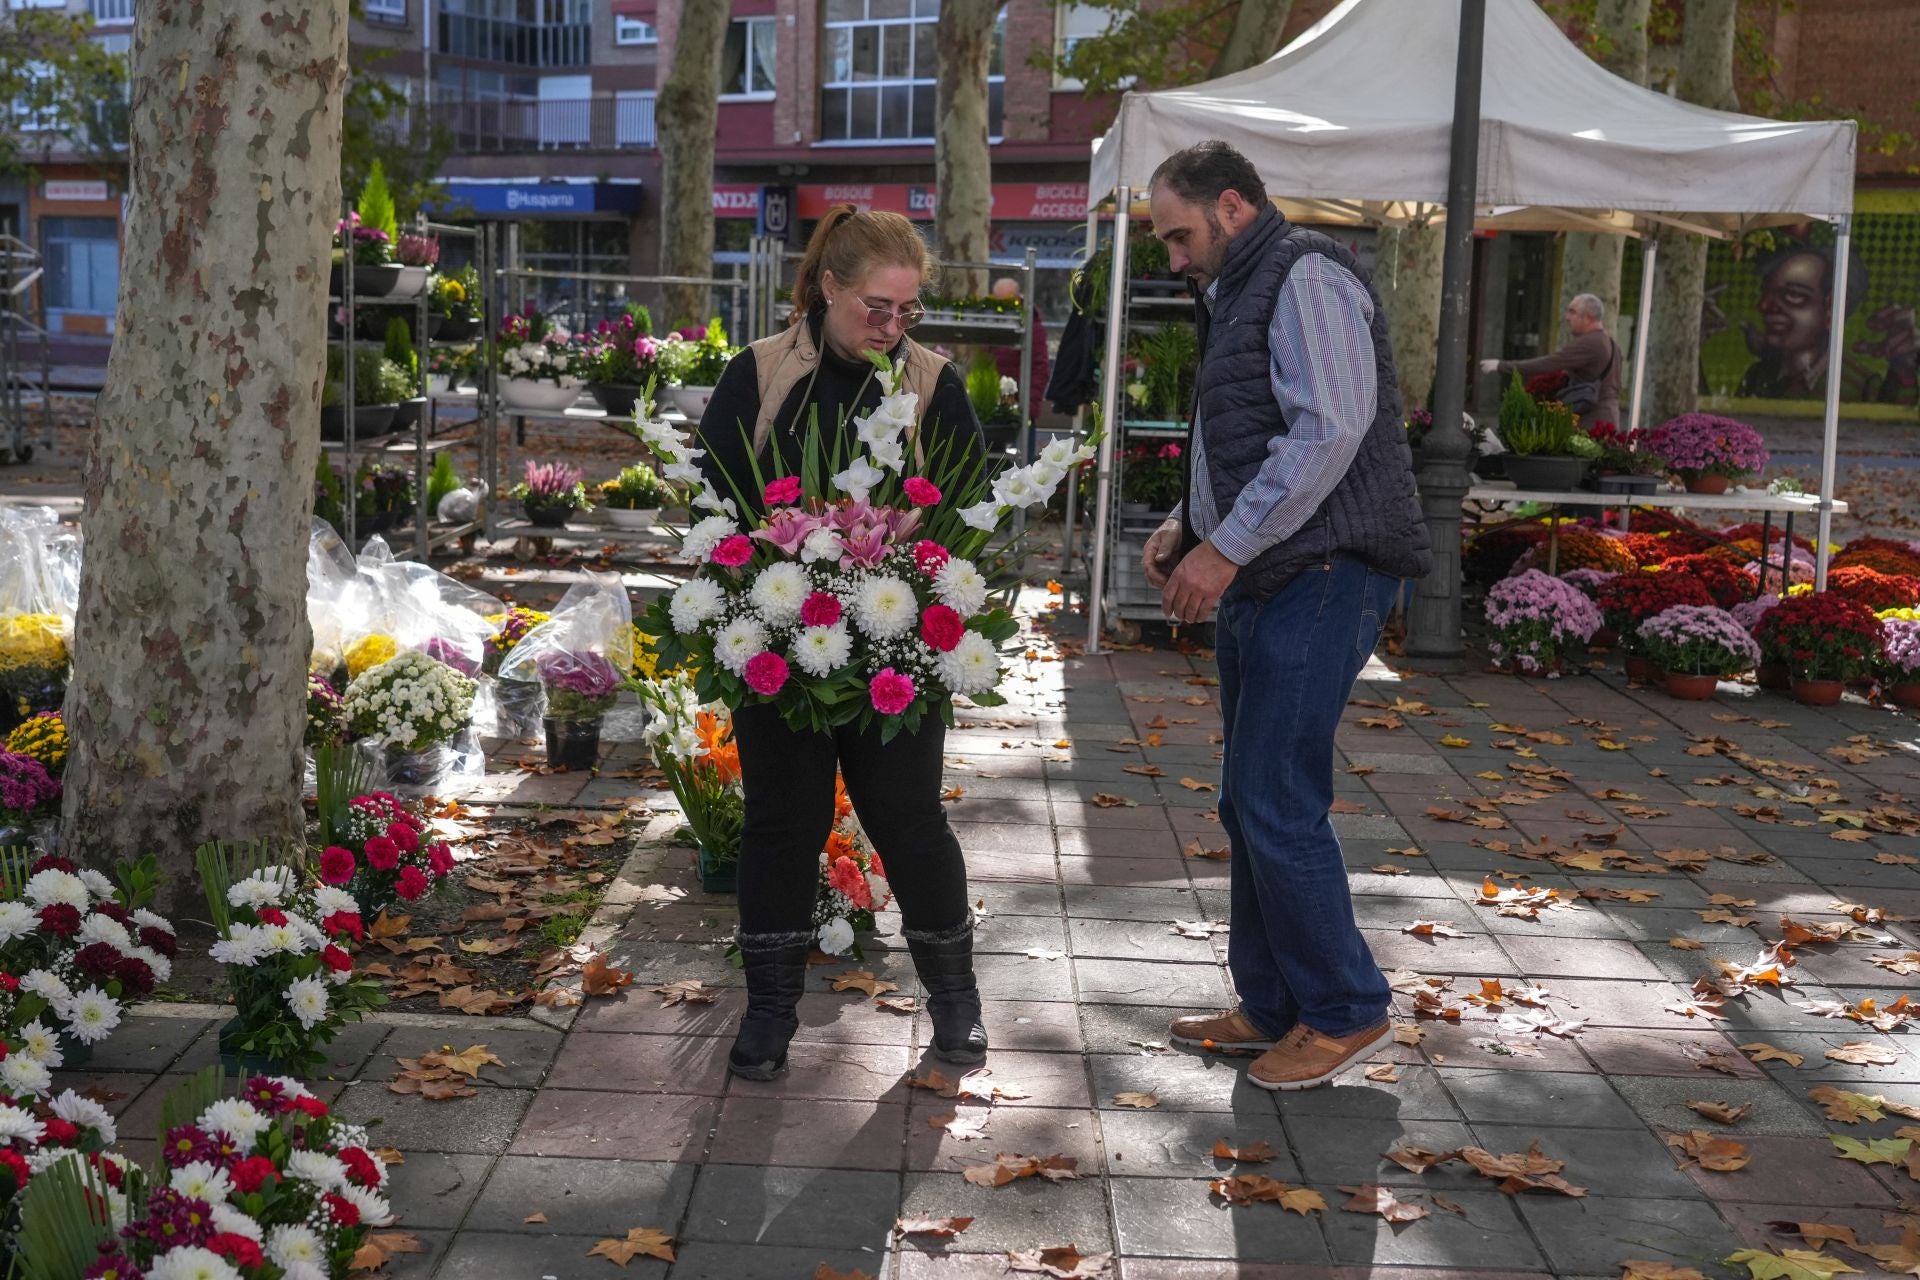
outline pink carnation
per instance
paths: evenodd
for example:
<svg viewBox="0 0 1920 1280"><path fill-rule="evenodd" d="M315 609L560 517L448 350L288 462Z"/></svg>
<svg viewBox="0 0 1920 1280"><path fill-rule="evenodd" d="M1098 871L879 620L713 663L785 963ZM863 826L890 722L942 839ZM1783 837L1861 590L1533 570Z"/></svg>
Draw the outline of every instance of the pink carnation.
<svg viewBox="0 0 1920 1280"><path fill-rule="evenodd" d="M917 506L930 506L940 502L942 494L938 487L923 477L910 477L904 481L903 490L908 500Z"/></svg>
<svg viewBox="0 0 1920 1280"><path fill-rule="evenodd" d="M964 622L955 610L943 604L933 604L922 613L920 633L921 638L931 649L941 653L949 652L957 646L965 632Z"/></svg>
<svg viewBox="0 0 1920 1280"><path fill-rule="evenodd" d="M747 684L754 692L767 696L775 695L783 688L789 676L789 666L783 657L771 651L762 651L748 661L744 671L744 677Z"/></svg>
<svg viewBox="0 0 1920 1280"><path fill-rule="evenodd" d="M899 673L890 666L875 674L870 683L870 698L872 706L883 715L900 715L910 706L916 695L915 685L909 676Z"/></svg>
<svg viewBox="0 0 1920 1280"><path fill-rule="evenodd" d="M766 504L770 506L796 503L802 495L801 481L795 476L788 476L773 481L767 484L763 492Z"/></svg>
<svg viewBox="0 0 1920 1280"><path fill-rule="evenodd" d="M843 610L842 602L835 596L827 592L815 591L809 595L803 603L800 614L802 623L807 626L832 626L840 620Z"/></svg>
<svg viewBox="0 0 1920 1280"><path fill-rule="evenodd" d="M710 557L713 563L728 567L736 567L746 564L752 557L752 546L751 541L746 534L734 534L724 539L715 547Z"/></svg>
<svg viewBox="0 0 1920 1280"><path fill-rule="evenodd" d="M931 576L947 563L951 555L944 546L931 540L922 540L913 545L912 554L915 563L921 572Z"/></svg>

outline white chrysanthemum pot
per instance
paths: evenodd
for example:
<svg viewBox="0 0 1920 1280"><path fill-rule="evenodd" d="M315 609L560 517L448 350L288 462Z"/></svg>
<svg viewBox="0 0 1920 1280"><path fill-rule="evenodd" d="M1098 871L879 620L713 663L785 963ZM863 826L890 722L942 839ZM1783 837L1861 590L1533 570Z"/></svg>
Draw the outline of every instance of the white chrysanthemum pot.
<svg viewBox="0 0 1920 1280"><path fill-rule="evenodd" d="M624 509L609 507L604 507L599 510L613 527L628 530L648 530L659 522L661 508Z"/></svg>
<svg viewBox="0 0 1920 1280"><path fill-rule="evenodd" d="M580 388L541 379L509 378L500 379L499 388L502 404L509 409L537 412L560 413L571 407L579 398Z"/></svg>

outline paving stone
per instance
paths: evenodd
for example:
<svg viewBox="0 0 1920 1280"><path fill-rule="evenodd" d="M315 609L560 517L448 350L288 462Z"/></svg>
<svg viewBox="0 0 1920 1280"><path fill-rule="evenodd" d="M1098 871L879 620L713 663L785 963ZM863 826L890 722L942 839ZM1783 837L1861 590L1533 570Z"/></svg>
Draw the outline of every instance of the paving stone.
<svg viewBox="0 0 1920 1280"><path fill-rule="evenodd" d="M1244 1067L1250 1059L1178 1052L1165 1055L1123 1055L1089 1054L1096 1107L1113 1110L1112 1097L1121 1092L1153 1092L1168 1110L1245 1113L1268 1116L1277 1114L1274 1094L1246 1083Z"/></svg>
<svg viewBox="0 0 1920 1280"><path fill-rule="evenodd" d="M688 1095L629 1094L549 1089L536 1094L510 1147L514 1154L587 1157L598 1159L699 1160L718 1113L718 1100ZM469 1107L481 1098L460 1100Z"/></svg>
<svg viewBox="0 0 1920 1280"><path fill-rule="evenodd" d="M1883 1084L1920 1082L1920 1059L1906 1043L1907 1037L1882 1035L1849 1023L1839 1023L1830 1033L1770 1032L1759 1038L1781 1049L1805 1056L1804 1066L1790 1070L1784 1062L1775 1061L1762 1064L1761 1069L1807 1087L1823 1082L1844 1083L1870 1093ZM1825 1058L1826 1051L1852 1041L1862 1041L1895 1051L1899 1059L1888 1065L1846 1063Z"/></svg>
<svg viewBox="0 0 1920 1280"><path fill-rule="evenodd" d="M1835 1148L1823 1137L1750 1136L1736 1131L1728 1135L1744 1143L1753 1159L1746 1167L1725 1174L1690 1166L1685 1172L1715 1202L1732 1201L1798 1203L1809 1206L1851 1207L1878 1204L1891 1206L1895 1196L1877 1181L1868 1166L1836 1158ZM1900 1179L1910 1187L1912 1183L1903 1172Z"/></svg>
<svg viewBox="0 0 1920 1280"><path fill-rule="evenodd" d="M549 1029L474 1028L450 1019L444 1025L430 1026L405 1025L395 1026L381 1043L378 1055L370 1059L360 1074L364 1078L386 1080L399 1071L398 1057L414 1058L450 1046L457 1050L480 1042L502 1062L483 1066L474 1087L505 1087L531 1089L540 1085L561 1046L562 1034Z"/></svg>
<svg viewBox="0 0 1920 1280"><path fill-rule="evenodd" d="M503 1280L507 1277L582 1277L605 1270L605 1259L589 1255L598 1239L590 1235L563 1236L552 1233L526 1234L472 1230L456 1235L434 1274L437 1280ZM634 1258L623 1270L623 1275L656 1280L669 1274L667 1262L642 1256ZM625 1227L617 1234L625 1236Z"/></svg>
<svg viewBox="0 0 1920 1280"><path fill-rule="evenodd" d="M1727 1079L1726 1072L1698 1067L1699 1055L1716 1053L1740 1076L1757 1078L1764 1073L1737 1050L1737 1044L1747 1042L1713 1030L1663 1029L1657 1036L1643 1030L1592 1028L1582 1031L1577 1038L1580 1047L1603 1073L1610 1075L1660 1075L1715 1079Z"/></svg>
<svg viewBox="0 0 1920 1280"><path fill-rule="evenodd" d="M890 1240L900 1201L900 1174L888 1172L721 1165L708 1165L700 1168L682 1234L687 1241L859 1250L863 1245L883 1251Z"/></svg>
<svg viewBox="0 0 1920 1280"><path fill-rule="evenodd" d="M906 1078L913 1057L908 1049L898 1046L802 1043L797 1041L789 1046L787 1071L777 1080L765 1083L741 1082L740 1088L767 1098L906 1102Z"/></svg>
<svg viewBox="0 0 1920 1280"><path fill-rule="evenodd" d="M1071 941L1070 952L1077 958L1097 958L1142 961L1179 961L1191 963L1211 963L1213 956L1208 940L1177 935L1168 922L1147 922L1074 919L1067 922ZM1089 998L1083 990L1082 999Z"/></svg>
<svg viewBox="0 0 1920 1280"><path fill-rule="evenodd" d="M1798 1235L1775 1231L1769 1224L1776 1221L1806 1221L1852 1228L1861 1241L1896 1242L1900 1230L1884 1225L1886 1211L1878 1207L1841 1208L1829 1206L1811 1207L1799 1202L1777 1203L1725 1203L1717 1206L1733 1230L1749 1246L1769 1246L1775 1249L1807 1247ZM1845 1249L1836 1249L1833 1255L1863 1262Z"/></svg>
<svg viewBox="0 0 1920 1280"><path fill-rule="evenodd" d="M1064 889L1067 917L1071 919L1087 918L1144 921L1163 924L1172 920L1192 920L1200 918L1197 901L1190 890L1158 889L1131 889L1099 886L1067 885Z"/></svg>
<svg viewBox="0 0 1920 1280"><path fill-rule="evenodd" d="M1467 1125L1446 1121L1401 1119L1388 1110L1376 1116L1314 1116L1284 1115L1283 1121L1304 1178L1314 1183L1380 1183L1384 1185L1419 1185L1425 1182L1438 1188L1471 1186L1473 1175L1457 1164L1436 1167L1424 1174L1411 1172L1384 1158L1384 1153L1398 1146L1412 1146L1443 1152L1475 1143Z"/></svg>
<svg viewBox="0 0 1920 1280"><path fill-rule="evenodd" d="M1076 1007L1088 1050L1093 1053L1140 1054L1139 1044L1157 1044L1170 1050L1171 1023L1175 1018L1201 1011L1191 1007L1101 1004L1083 1002Z"/></svg>
<svg viewBox="0 0 1920 1280"><path fill-rule="evenodd" d="M1391 929L1362 929L1362 934L1376 962L1384 969L1406 968L1428 973L1452 973L1479 976L1517 976L1520 971L1492 935L1467 932L1467 936L1428 938L1408 934L1397 927ZM1439 921L1461 928L1472 923L1471 913L1462 904ZM1405 925L1426 917L1409 916L1399 924Z"/></svg>
<svg viewBox="0 0 1920 1280"><path fill-rule="evenodd" d="M977 918L974 945L976 955L1009 953L1023 955L1031 949L1066 950L1066 929L1062 920L1057 917L1022 915L982 915Z"/></svg>
<svg viewBox="0 0 1920 1280"><path fill-rule="evenodd" d="M1185 1005L1195 1009L1221 1007L1231 1002L1221 970L1216 963L1191 964L1078 958L1071 961L1080 998L1105 1004Z"/></svg>
<svg viewBox="0 0 1920 1280"><path fill-rule="evenodd" d="M1316 1216L1283 1211L1277 1204L1259 1204L1239 1209L1222 1209L1203 1182L1164 1178L1119 1177L1108 1182L1114 1223L1123 1255L1226 1259L1244 1257L1273 1262L1325 1263L1331 1259Z"/></svg>
<svg viewBox="0 0 1920 1280"><path fill-rule="evenodd" d="M1079 1053L1083 1047L1078 1011L1074 1003L1062 1002L1004 999L984 1000L983 1014L994 1053L1004 1050L1016 1050ZM931 1043L931 1026L923 1010L913 1019L918 1045Z"/></svg>
<svg viewBox="0 0 1920 1280"><path fill-rule="evenodd" d="M1537 978L1558 976L1602 978L1659 979L1662 974L1631 943L1599 938L1582 938L1578 946L1570 946L1557 938L1513 935L1501 935L1499 942L1519 970Z"/></svg>
<svg viewBox="0 0 1920 1280"><path fill-rule="evenodd" d="M1702 1073L1693 1078L1618 1074L1607 1078L1645 1122L1662 1131L1682 1131L1696 1126L1743 1140L1750 1135L1818 1136L1833 1127L1816 1119L1813 1110L1796 1099L1792 1086L1767 1079L1733 1079L1714 1073ZM1693 1100L1722 1102L1735 1106L1752 1103L1754 1110L1729 1129L1704 1119L1685 1104ZM1890 1136L1894 1124L1888 1124L1886 1134L1875 1136Z"/></svg>
<svg viewBox="0 0 1920 1280"><path fill-rule="evenodd" d="M976 980L983 998L988 1000L1017 999L1071 1001L1074 997L1070 961L1063 957L1056 959L1035 958L1024 955L982 955L975 957L974 965Z"/></svg>
<svg viewBox="0 0 1920 1280"><path fill-rule="evenodd" d="M1613 1129L1580 1129L1542 1125L1516 1125L1476 1121L1471 1126L1480 1146L1496 1153L1526 1151L1536 1144L1545 1155L1567 1162L1561 1176L1595 1196L1624 1195L1698 1197L1702 1194L1676 1166L1661 1140L1644 1131Z"/></svg>
<svg viewBox="0 0 1920 1280"><path fill-rule="evenodd" d="M1594 1069L1576 1043L1607 1033L1590 1029L1581 1031L1572 1041L1555 1036L1521 1037L1498 1036L1484 1023L1455 1025L1424 1019L1418 1024L1425 1033L1420 1046L1428 1061L1438 1066L1497 1068L1519 1071L1578 1072ZM1527 1052L1516 1052L1516 1044Z"/></svg>
<svg viewBox="0 0 1920 1280"><path fill-rule="evenodd" d="M571 1029L576 1032L643 1033L683 1037L732 1035L745 1006L745 991L741 986L714 988L715 999L711 1003L664 1005L660 997L649 991L627 987L618 998L590 1001L582 1005ZM816 1005L803 1000L800 1008L803 1024Z"/></svg>
<svg viewBox="0 0 1920 1280"><path fill-rule="evenodd" d="M966 1182L960 1173L914 1172L905 1175L901 1213L970 1216L976 1219L964 1234L948 1243L950 1252L989 1252L1004 1255L1006 1250L1072 1241L1083 1253L1107 1252L1113 1249L1102 1184L1096 1177L1052 1183L1038 1177L1023 1179L993 1189Z"/></svg>
<svg viewBox="0 0 1920 1280"><path fill-rule="evenodd" d="M1376 1215L1338 1211L1349 1195L1333 1186L1320 1187L1332 1210L1322 1220L1335 1262L1402 1264L1440 1263L1472 1266L1533 1267L1544 1261L1513 1206L1513 1198L1497 1192L1446 1188L1444 1197L1466 1211L1463 1215L1433 1207L1427 1217L1407 1225L1395 1225ZM1426 1195L1409 1193L1399 1197L1424 1206L1430 1202Z"/></svg>
<svg viewBox="0 0 1920 1280"><path fill-rule="evenodd" d="M591 1162L575 1159L505 1156L497 1162L468 1219L473 1223L527 1234L619 1236L635 1225L658 1224L668 1231L681 1217L691 1192L695 1170L684 1164L615 1160ZM537 1212L547 1215L545 1224L524 1224L522 1218Z"/></svg>
<svg viewBox="0 0 1920 1280"><path fill-rule="evenodd" d="M903 1104L732 1096L723 1102L708 1159L715 1163L893 1170L899 1168L907 1111Z"/></svg>
<svg viewBox="0 0 1920 1280"><path fill-rule="evenodd" d="M388 1198L405 1229L453 1229L460 1224L485 1183L495 1157L484 1155L407 1151L405 1162L388 1168Z"/></svg>
<svg viewBox="0 0 1920 1280"><path fill-rule="evenodd" d="M1638 1129L1645 1122L1615 1091L1609 1078L1592 1074L1464 1068L1439 1068L1436 1074L1467 1120Z"/></svg>
<svg viewBox="0 0 1920 1280"><path fill-rule="evenodd" d="M671 1271L675 1280L801 1280L813 1276L822 1264L847 1275L859 1270L877 1276L885 1252L876 1246L865 1250L819 1247L718 1244L695 1241L676 1248L676 1261Z"/></svg>
<svg viewBox="0 0 1920 1280"><path fill-rule="evenodd" d="M443 1260L453 1240L453 1232L445 1230L414 1229L409 1223L402 1227L419 1242L420 1252L394 1255L379 1274L392 1280L427 1280Z"/></svg>
<svg viewBox="0 0 1920 1280"><path fill-rule="evenodd" d="M1695 1267L1707 1274L1721 1274L1719 1261L1742 1245L1711 1203L1697 1199L1616 1197L1595 1194L1582 1199L1532 1195L1515 1197L1516 1206L1556 1272L1618 1276L1620 1262L1635 1258Z"/></svg>
<svg viewBox="0 0 1920 1280"><path fill-rule="evenodd" d="M718 1096L726 1087L726 1057L731 1041L723 1037L608 1034L571 1036L555 1060L546 1084L551 1089L612 1089L624 1092L694 1093Z"/></svg>
<svg viewBox="0 0 1920 1280"><path fill-rule="evenodd" d="M344 1090L336 1109L341 1118L357 1125L380 1121L375 1133L381 1145L392 1145L410 1154L417 1151L498 1154L505 1150L535 1094L529 1090L505 1089L478 1090L474 1096L441 1102L391 1093L381 1081L361 1081Z"/></svg>
<svg viewBox="0 0 1920 1280"><path fill-rule="evenodd" d="M1210 1178L1238 1174L1258 1174L1292 1182L1301 1181L1300 1169L1289 1151L1286 1132L1278 1116L1250 1113L1227 1115L1216 1113L1168 1112L1157 1109L1141 1111L1111 1109L1100 1113L1100 1127L1108 1177ZM1214 1144L1222 1139L1237 1150L1263 1141L1273 1149L1273 1158L1261 1163L1242 1163L1213 1156Z"/></svg>
<svg viewBox="0 0 1920 1280"><path fill-rule="evenodd" d="M203 1034L213 1031L219 1024L208 1019L127 1014L106 1041L96 1046L84 1069L91 1072L133 1071L154 1074L164 1071Z"/></svg>
<svg viewBox="0 0 1920 1280"><path fill-rule="evenodd" d="M1369 1056L1368 1062L1384 1061L1399 1064L1399 1080L1391 1082L1368 1080L1360 1069L1349 1070L1330 1083L1310 1090L1274 1093L1281 1116L1309 1116L1377 1118L1391 1116L1406 1120L1460 1120L1461 1114L1442 1086L1434 1069L1422 1064L1418 1049L1395 1045Z"/></svg>
<svg viewBox="0 0 1920 1280"><path fill-rule="evenodd" d="M990 1161L996 1152L1007 1151L1039 1156L1062 1155L1078 1160L1083 1175L1098 1176L1101 1126L1092 1109L1025 1108L962 1102L923 1095L916 1096L906 1122L906 1169L961 1173L967 1166ZM948 1135L944 1121L959 1112L973 1119L985 1118L983 1136L968 1140L958 1140ZM899 1143L893 1147L893 1168L900 1164Z"/></svg>

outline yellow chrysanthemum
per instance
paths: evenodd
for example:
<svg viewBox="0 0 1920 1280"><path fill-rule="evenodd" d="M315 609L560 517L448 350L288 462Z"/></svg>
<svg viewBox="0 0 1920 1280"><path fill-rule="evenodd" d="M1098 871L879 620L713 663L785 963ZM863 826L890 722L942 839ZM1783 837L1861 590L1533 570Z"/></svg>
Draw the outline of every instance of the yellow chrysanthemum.
<svg viewBox="0 0 1920 1280"><path fill-rule="evenodd" d="M6 740L6 750L11 753L28 756L41 762L53 773L58 774L63 768L69 752L69 737L59 712L50 712L27 719L10 732Z"/></svg>
<svg viewBox="0 0 1920 1280"><path fill-rule="evenodd" d="M1804 582L1790 585L1785 594L1789 598L1811 594L1813 590L1813 584Z"/></svg>
<svg viewBox="0 0 1920 1280"><path fill-rule="evenodd" d="M13 613L0 616L0 671L28 668L63 668L68 660L64 620L57 615L46 613Z"/></svg>
<svg viewBox="0 0 1920 1280"><path fill-rule="evenodd" d="M398 646L391 637L380 633L371 633L349 644L345 653L345 659L350 679L358 678L361 674L392 659L398 652Z"/></svg>
<svg viewBox="0 0 1920 1280"><path fill-rule="evenodd" d="M1876 615L1883 620L1920 621L1920 610L1912 607L1901 607L1881 611Z"/></svg>

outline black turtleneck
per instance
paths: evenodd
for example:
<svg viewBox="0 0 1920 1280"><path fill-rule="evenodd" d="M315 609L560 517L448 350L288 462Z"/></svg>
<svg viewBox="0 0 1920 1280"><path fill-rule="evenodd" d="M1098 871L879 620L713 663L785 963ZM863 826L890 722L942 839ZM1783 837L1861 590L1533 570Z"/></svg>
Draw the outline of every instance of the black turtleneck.
<svg viewBox="0 0 1920 1280"><path fill-rule="evenodd" d="M778 448L785 474L797 473L809 426L817 412L823 440L830 448L836 434L845 436L847 450L857 447L850 421L877 408L882 392L872 364L841 357L821 336L822 315L818 311L807 320L822 356L816 378L802 378L785 399L759 461L762 477L774 475L773 451ZM751 436L760 408L755 354L750 348L742 350L725 366L699 427L699 446L706 451L701 470L724 496L734 493L729 476L741 493L757 498L748 459ZM973 459L985 456L985 444L962 379L952 362L940 371L929 405L923 406L921 431L929 458L938 455L943 446Z"/></svg>

